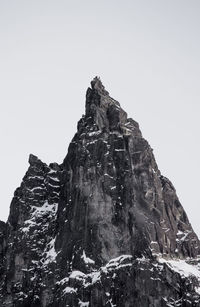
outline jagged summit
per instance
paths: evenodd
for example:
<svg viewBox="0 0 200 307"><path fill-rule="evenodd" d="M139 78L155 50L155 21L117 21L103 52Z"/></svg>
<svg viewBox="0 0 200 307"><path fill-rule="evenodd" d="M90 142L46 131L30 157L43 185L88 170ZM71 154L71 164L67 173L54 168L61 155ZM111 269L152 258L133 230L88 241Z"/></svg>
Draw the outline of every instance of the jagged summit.
<svg viewBox="0 0 200 307"><path fill-rule="evenodd" d="M62 164L52 163L48 166L32 154L29 158L29 167L20 186L15 192L11 205L8 223L0 223L0 306L5 307L119 307L151 307L200 306L200 273L199 269L200 243L189 222L186 214L178 199L175 189L169 179L161 175L155 160L151 147L141 134L138 123L129 118L118 102L109 96L99 78L95 77L86 93L86 112L79 122L77 132L69 146L68 152Z"/></svg>
<svg viewBox="0 0 200 307"><path fill-rule="evenodd" d="M97 77L97 76L91 81L91 85L92 89L96 90L97 91L103 95L109 95L108 91L106 91L104 86L101 81L100 77Z"/></svg>
<svg viewBox="0 0 200 307"><path fill-rule="evenodd" d="M91 88L88 88L86 95L86 107L85 116L79 121L78 128L81 132L83 128L84 129L94 130L105 131L118 131L119 133L128 134L134 133L135 136L141 137L142 135L137 122L130 118L127 118L127 114L121 107L118 101L109 96L109 93L105 89L101 81L97 76L91 82Z"/></svg>
<svg viewBox="0 0 200 307"><path fill-rule="evenodd" d="M36 155L30 154L29 157L28 161L30 165L43 164L43 163Z"/></svg>

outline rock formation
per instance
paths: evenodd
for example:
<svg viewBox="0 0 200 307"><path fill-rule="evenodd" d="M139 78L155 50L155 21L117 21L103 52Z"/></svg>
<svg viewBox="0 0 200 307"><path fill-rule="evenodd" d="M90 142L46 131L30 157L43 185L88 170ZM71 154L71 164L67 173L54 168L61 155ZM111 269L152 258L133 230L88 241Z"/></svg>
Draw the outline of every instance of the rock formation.
<svg viewBox="0 0 200 307"><path fill-rule="evenodd" d="M0 306L13 307L110 307L141 307L200 306L200 274L199 267L200 243L189 222L186 214L178 199L175 189L170 181L160 173L150 146L142 136L138 123L129 118L118 102L109 96L99 78L95 77L87 91L85 113L78 123L77 132L69 146L68 153L61 165L53 163L48 166L32 154L29 158L29 167L20 187L16 190L11 204L9 217L7 223L0 222Z"/></svg>

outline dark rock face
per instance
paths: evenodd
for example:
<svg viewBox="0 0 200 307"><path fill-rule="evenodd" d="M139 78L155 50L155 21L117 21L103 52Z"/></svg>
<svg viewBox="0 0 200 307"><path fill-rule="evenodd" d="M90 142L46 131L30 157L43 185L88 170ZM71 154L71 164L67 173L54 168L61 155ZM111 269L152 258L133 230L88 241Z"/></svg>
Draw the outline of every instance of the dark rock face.
<svg viewBox="0 0 200 307"><path fill-rule="evenodd" d="M92 82L86 94L86 109L85 114L78 123L78 130L69 146L68 153L61 166L53 163L48 166L31 154L29 160L29 167L20 187L16 190L11 205L9 218L7 223L0 222L0 306L33 307L70 307L107 306L124 307L200 306L200 276L199 265L200 243L189 222L187 216L176 195L175 189L170 181L160 174L152 150L147 141L143 138L137 122L129 118L118 102L111 98L97 76Z"/></svg>

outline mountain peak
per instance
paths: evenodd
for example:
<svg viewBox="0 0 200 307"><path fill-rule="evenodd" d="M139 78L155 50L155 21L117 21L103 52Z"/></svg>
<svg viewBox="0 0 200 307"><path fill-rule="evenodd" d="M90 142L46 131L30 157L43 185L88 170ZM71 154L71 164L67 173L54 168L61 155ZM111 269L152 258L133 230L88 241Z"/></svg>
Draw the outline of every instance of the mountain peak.
<svg viewBox="0 0 200 307"><path fill-rule="evenodd" d="M30 165L43 164L43 163L36 155L32 154L29 155L29 160L28 161Z"/></svg>
<svg viewBox="0 0 200 307"><path fill-rule="evenodd" d="M106 90L99 77L95 77L91 82L91 88L88 88L86 95L86 109L85 114L78 124L78 129L80 133L84 132L86 130L98 130L106 132L111 132L115 131L124 135L128 135L133 133L136 136L141 137L142 135L137 122L130 118L127 118L127 114L120 105L120 103L109 95L108 91Z"/></svg>
<svg viewBox="0 0 200 307"><path fill-rule="evenodd" d="M86 113L78 123L78 130L69 146L68 153L62 165L51 163L49 166L32 154L29 158L29 167L20 186L16 191L11 204L9 218L7 224L0 222L0 306L14 307L80 307L127 306L142 307L146 306L165 307L173 306L200 307L200 273L199 269L200 243L190 224L186 214L179 201L172 183L160 173L151 148L147 141L143 138L138 125L134 120L129 118L118 102L111 98L99 78L95 77L87 91L86 98Z"/></svg>
<svg viewBox="0 0 200 307"><path fill-rule="evenodd" d="M106 91L104 85L103 85L101 80L100 77L96 76L91 82L91 85L92 89L97 90L100 94L105 95L109 95L108 91Z"/></svg>

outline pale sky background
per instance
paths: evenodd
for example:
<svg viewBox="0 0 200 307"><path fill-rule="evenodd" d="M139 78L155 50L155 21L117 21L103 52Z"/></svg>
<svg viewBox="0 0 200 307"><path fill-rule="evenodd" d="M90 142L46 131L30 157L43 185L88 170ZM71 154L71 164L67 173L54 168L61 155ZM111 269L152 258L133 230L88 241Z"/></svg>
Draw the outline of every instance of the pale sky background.
<svg viewBox="0 0 200 307"><path fill-rule="evenodd" d="M100 76L106 88L128 113L128 115L138 121L144 136L153 148L158 165L163 175L171 180L195 230L200 237L200 189L199 185L200 163L200 146L199 142L200 128L200 85L200 0L195 0L122 0L81 1L54 0L0 0L0 125L1 163L0 190L1 194L0 219L7 220L9 207L14 191L19 186L28 166L29 153L35 154L45 162L56 162L61 163L66 154L69 143L76 131L76 123L84 112L85 100L85 93L91 79L96 75Z"/></svg>

